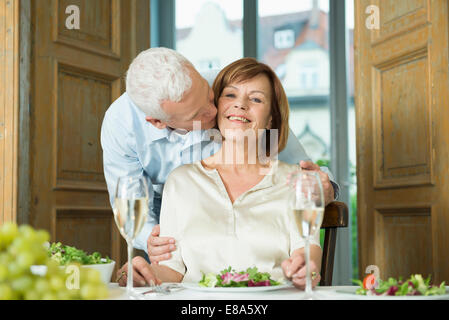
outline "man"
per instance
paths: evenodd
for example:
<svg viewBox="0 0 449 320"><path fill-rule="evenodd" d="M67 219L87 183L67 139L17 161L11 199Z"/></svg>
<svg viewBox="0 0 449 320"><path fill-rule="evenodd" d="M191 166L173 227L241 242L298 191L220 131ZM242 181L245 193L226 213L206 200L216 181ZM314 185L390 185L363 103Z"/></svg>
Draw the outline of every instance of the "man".
<svg viewBox="0 0 449 320"><path fill-rule="evenodd" d="M219 147L219 141L212 141L211 137L216 136L216 116L217 110L214 104L214 95L207 81L199 74L188 60L175 51L165 48L152 48L141 53L131 64L128 71L126 81L127 92L114 102L107 111L102 125L101 140L104 156L104 170L112 207L117 179L122 176L144 176L148 182L150 194L155 194L150 200L151 206L150 215L145 225L135 241L135 247L148 253L151 261L156 262L167 259L175 248L174 239L158 237L159 233L158 222L163 186L169 173L179 166L206 158L213 154ZM327 204L338 196L338 185L331 181L330 172L310 161L299 141L290 130L287 146L279 155L279 160L292 164L299 163L304 169L319 171ZM201 130L195 130L194 123L201 124Z"/></svg>

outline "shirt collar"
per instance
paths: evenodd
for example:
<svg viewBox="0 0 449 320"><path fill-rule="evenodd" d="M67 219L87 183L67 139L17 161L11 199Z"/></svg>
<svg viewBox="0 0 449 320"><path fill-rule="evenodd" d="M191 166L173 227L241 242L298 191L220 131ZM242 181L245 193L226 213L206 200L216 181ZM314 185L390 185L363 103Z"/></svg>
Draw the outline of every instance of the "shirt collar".
<svg viewBox="0 0 449 320"><path fill-rule="evenodd" d="M167 127L163 129L159 129L152 125L151 123L147 122L147 126L149 126L150 130L150 136L151 142L157 141L165 138L166 139L171 142L184 142L190 145L203 141L211 141L211 131L215 129L203 130L198 130L194 131L186 132L182 130L177 130Z"/></svg>

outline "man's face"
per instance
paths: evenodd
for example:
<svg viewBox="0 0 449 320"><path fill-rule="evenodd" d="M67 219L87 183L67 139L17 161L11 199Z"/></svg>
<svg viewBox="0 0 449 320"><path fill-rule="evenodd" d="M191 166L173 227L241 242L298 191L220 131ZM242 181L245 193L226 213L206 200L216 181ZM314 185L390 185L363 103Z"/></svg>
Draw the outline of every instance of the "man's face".
<svg viewBox="0 0 449 320"><path fill-rule="evenodd" d="M207 81L193 68L189 67L190 76L192 80L192 87L185 93L180 102L164 101L161 103L162 108L169 117L169 121L161 122L165 125L174 129L183 129L192 132L194 120L201 122L201 129L210 129L215 126L216 122L217 109L214 104L214 94Z"/></svg>

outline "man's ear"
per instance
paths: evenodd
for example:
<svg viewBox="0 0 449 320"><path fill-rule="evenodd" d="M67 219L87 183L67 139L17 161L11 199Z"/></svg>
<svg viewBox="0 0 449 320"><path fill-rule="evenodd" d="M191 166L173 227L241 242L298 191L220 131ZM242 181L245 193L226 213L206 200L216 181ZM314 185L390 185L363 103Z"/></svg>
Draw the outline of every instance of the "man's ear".
<svg viewBox="0 0 449 320"><path fill-rule="evenodd" d="M166 124L159 120L148 116L144 119L146 119L146 121L150 123L154 126L159 129L164 129L168 126Z"/></svg>

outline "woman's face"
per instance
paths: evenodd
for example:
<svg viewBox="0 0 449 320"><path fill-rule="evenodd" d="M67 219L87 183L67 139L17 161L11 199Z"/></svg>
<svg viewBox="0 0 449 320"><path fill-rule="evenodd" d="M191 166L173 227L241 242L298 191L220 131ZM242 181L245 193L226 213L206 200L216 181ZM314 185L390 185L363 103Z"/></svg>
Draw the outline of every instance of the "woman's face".
<svg viewBox="0 0 449 320"><path fill-rule="evenodd" d="M271 108L272 92L270 82L268 78L265 74L261 74L253 78L244 82L235 83L231 83L223 89L222 93L218 101L218 110L217 121L221 134L226 138L235 137L239 135L247 129L254 130L257 136L258 129L271 129Z"/></svg>

